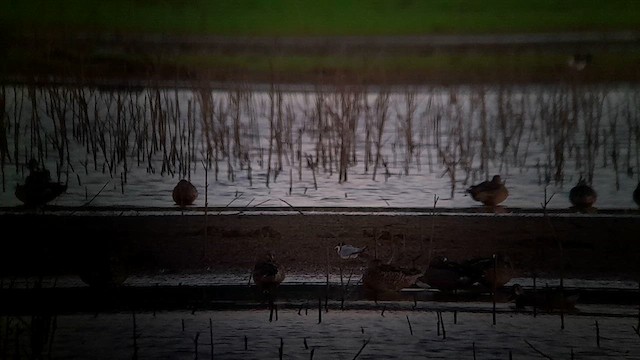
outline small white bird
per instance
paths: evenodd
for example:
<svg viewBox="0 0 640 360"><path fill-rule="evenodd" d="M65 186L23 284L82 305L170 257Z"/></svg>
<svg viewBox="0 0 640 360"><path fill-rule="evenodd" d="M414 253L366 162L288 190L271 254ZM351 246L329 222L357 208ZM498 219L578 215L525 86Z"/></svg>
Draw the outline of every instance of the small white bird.
<svg viewBox="0 0 640 360"><path fill-rule="evenodd" d="M335 248L339 256L343 259L352 259L356 258L360 255L366 250L366 246L365 246L361 248L346 244L342 243L338 244Z"/></svg>

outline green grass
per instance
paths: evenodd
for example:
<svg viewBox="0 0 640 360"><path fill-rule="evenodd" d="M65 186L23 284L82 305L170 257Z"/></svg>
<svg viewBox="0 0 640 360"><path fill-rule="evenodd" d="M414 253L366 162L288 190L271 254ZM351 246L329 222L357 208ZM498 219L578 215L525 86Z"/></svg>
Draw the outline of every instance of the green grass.
<svg viewBox="0 0 640 360"><path fill-rule="evenodd" d="M188 34L301 36L322 35L403 35L457 33L501 33L518 32L634 30L640 28L640 1L632 0L530 0L310 0L188 0L3 0L0 5L0 24L17 31L51 31L72 32L76 31L162 33Z"/></svg>

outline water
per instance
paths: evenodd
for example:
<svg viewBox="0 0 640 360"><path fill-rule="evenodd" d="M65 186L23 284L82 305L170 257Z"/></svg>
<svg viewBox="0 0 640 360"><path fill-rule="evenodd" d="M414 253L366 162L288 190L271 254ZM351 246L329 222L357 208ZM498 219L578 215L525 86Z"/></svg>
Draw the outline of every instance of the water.
<svg viewBox="0 0 640 360"><path fill-rule="evenodd" d="M20 86L4 88L7 101L4 132L0 136L7 143L0 205L7 211L19 210L13 187L24 180L26 170L20 165L33 156L43 159L53 175L69 183L68 191L50 204L72 207L88 205L112 216L109 207L172 208L171 191L180 178L189 178L200 191L194 206L247 208L247 214L261 215L260 208L314 211L338 207L372 209L377 214L384 207L412 211L436 206L454 211L479 205L463 193L466 187L500 173L511 193L504 205L507 209L540 209L547 188L550 209L568 209L568 192L581 175L589 179L600 194L596 206L602 209L637 209L630 195L640 179L640 92L633 86L554 87L481 87L369 89L333 90L248 88L233 90L166 89L108 90L54 87L28 89ZM333 305L318 323L317 310L299 311L306 302L281 302L277 320L271 322L269 311L259 304L250 304L251 310L197 311L193 309L136 312L134 329L133 312L55 314L55 330L43 352L59 359L114 358L168 359L196 358L245 359L278 358L281 348L283 358L343 359L474 358L497 358L536 359L542 357L592 359L635 359L640 357L640 343L633 327L637 325L637 306L578 303L579 313L564 314L565 329L558 314L515 313L511 303L497 303L497 322L492 324L491 303L424 301L413 308L413 301L375 302L362 300L348 303L345 312ZM247 283L248 272L132 274L122 286L136 288L155 286L218 286ZM21 354L31 354L32 315L19 317L0 316L0 337L10 358L19 338ZM567 288L637 289L637 283L602 279L563 279ZM46 286L72 290L85 286L76 275L42 279ZM289 274L283 285L323 284L326 274ZM2 278L3 287L33 287L34 278ZM510 282L531 286L532 278L515 278ZM557 285L558 279L538 279L538 284ZM447 333L436 326L438 310ZM330 273L330 284L339 284L339 276ZM596 320L601 334L600 345L596 344Z"/></svg>
<svg viewBox="0 0 640 360"><path fill-rule="evenodd" d="M254 207L384 207L429 208L434 206L434 196L438 196L437 207L455 209L479 205L463 192L469 186L501 173L511 194L503 204L507 208L540 209L546 186L550 209L569 208L568 192L581 175L590 180L598 193L597 208L620 209L638 208L630 196L639 181L640 159L640 93L634 85L583 86L555 86L362 89L344 90L267 88L201 91L197 88L116 90L55 87L27 88L19 86L5 88L6 107L5 134L8 152L3 169L4 186L0 198L3 208L21 205L14 195L15 184L23 182L26 170L22 165L31 156L42 157L56 179L69 183L67 192L49 204L77 207L82 205L101 206L172 207L171 191L180 178L190 178L200 194L194 205Z"/></svg>
<svg viewBox="0 0 640 360"><path fill-rule="evenodd" d="M82 314L58 315L51 345L45 352L58 359L121 359L134 357L140 359L190 359L199 358L234 359L278 359L281 352L284 359L355 359L404 359L433 358L444 359L479 358L508 359L510 352L514 359L540 359L540 353L552 358L571 358L572 353L577 359L637 359L640 354L640 344L633 329L636 319L622 317L565 315L565 326L562 330L559 316L541 314L536 317L501 308L494 326L491 313L468 310L453 311L441 310L443 330L437 324L438 311L425 304L414 310L351 310L347 311L331 310L323 314L322 321L318 322L317 311L300 312L292 308L280 308L277 320L269 321L269 311L265 309L246 311L205 311L201 312L177 311L135 314L135 327L132 313ZM599 343L596 331L596 320L600 336ZM8 347L10 354L14 347Z"/></svg>

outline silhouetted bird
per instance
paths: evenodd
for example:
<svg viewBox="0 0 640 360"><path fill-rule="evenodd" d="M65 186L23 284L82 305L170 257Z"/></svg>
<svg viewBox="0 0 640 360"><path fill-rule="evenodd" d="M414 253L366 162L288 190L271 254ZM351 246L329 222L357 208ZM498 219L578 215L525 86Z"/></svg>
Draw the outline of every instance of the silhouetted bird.
<svg viewBox="0 0 640 360"><path fill-rule="evenodd" d="M423 287L427 287L425 286L443 291L450 292L469 288L473 283L472 278L468 275L463 267L459 263L448 260L445 256L436 256L431 260L429 267L422 276L417 279L418 286Z"/></svg>
<svg viewBox="0 0 640 360"><path fill-rule="evenodd" d="M38 163L35 159L31 159L28 163L28 167L30 172L26 179L24 184L18 184L16 187L15 194L17 198L29 207L35 207L44 205L57 197L67 190L67 185L51 181L50 172L44 168L40 168Z"/></svg>
<svg viewBox="0 0 640 360"><path fill-rule="evenodd" d="M283 266L276 261L274 252L268 252L255 263L252 275L254 282L264 295L272 296L274 291L282 282L285 278L285 270Z"/></svg>
<svg viewBox="0 0 640 360"><path fill-rule="evenodd" d="M580 209L585 209L589 208L593 206L597 199L597 193L591 186L587 184L585 180L581 177L576 185L570 190L569 197L571 203L575 208Z"/></svg>
<svg viewBox="0 0 640 360"><path fill-rule="evenodd" d="M465 191L470 194L474 201L478 201L488 206L495 206L506 200L509 195L508 191L501 179L500 175L494 175L491 181L485 181L475 185L473 185Z"/></svg>
<svg viewBox="0 0 640 360"><path fill-rule="evenodd" d="M193 204L196 199L198 195L198 191L192 183L182 178L174 188L172 194L173 199L175 203L182 207Z"/></svg>
<svg viewBox="0 0 640 360"><path fill-rule="evenodd" d="M399 291L415 284L417 279L423 274L423 271L413 268L406 268L385 263L378 259L373 259L370 262L363 275L362 281L365 288L372 291L376 292Z"/></svg>
<svg viewBox="0 0 640 360"><path fill-rule="evenodd" d="M464 269L465 274L470 277L473 284L477 283L489 289L502 287L512 279L515 273L515 270L511 261L510 258L503 254L499 253L488 257L481 257L475 258L461 262L460 266Z"/></svg>
<svg viewBox="0 0 640 360"><path fill-rule="evenodd" d="M84 260L79 271L79 275L82 281L91 287L100 288L110 288L117 287L123 284L129 276L126 264L122 258L114 253L109 252L95 256Z"/></svg>

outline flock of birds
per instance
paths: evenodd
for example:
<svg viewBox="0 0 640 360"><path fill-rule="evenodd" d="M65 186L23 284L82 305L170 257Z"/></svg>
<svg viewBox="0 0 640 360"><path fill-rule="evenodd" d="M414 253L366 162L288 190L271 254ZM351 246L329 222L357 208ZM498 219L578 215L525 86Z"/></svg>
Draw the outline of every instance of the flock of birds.
<svg viewBox="0 0 640 360"><path fill-rule="evenodd" d="M500 175L494 175L492 180L479 183L468 188L466 192L471 196L473 200L480 202L486 206L493 207L497 206L508 198L509 194L508 190L504 183L501 179ZM569 199L573 209L580 211L588 211L592 209L598 197L597 193L594 189L584 178L580 177L576 185L572 187L569 193ZM640 182L632 193L632 198L637 205L640 206Z"/></svg>
<svg viewBox="0 0 640 360"><path fill-rule="evenodd" d="M378 258L370 258L366 251L367 247L359 247L348 244L340 243L335 248L337 255L344 261L360 258L368 262L362 277L362 287L375 298L381 294L400 291L407 288L423 288L451 294L462 292L479 294L484 293L494 293L508 289L508 300L513 302L518 311L532 306L548 312L561 310L569 311L574 310L579 294L575 292L571 293L558 288L546 287L533 292L527 291L519 284L513 284L510 288L505 287L517 273L509 257L499 252L488 257L475 257L458 263L440 255L436 256L430 261L426 271L414 267L408 268L392 264L393 255L389 261L385 262ZM253 280L260 292L272 303L276 296L277 287L285 280L285 267L277 261L273 252L268 252L254 264L252 276Z"/></svg>
<svg viewBox="0 0 640 360"><path fill-rule="evenodd" d="M16 185L15 196L28 207L37 207L42 206L51 201L66 191L67 184L52 181L48 170L39 166L38 160L32 159L27 164L30 173L26 178L25 183ZM490 181L485 181L471 186L465 190L474 200L488 207L496 207L508 198L510 193L499 175L494 175ZM581 177L576 185L570 190L569 199L574 209L582 211L592 209L597 199L597 192ZM193 205L198 196L197 188L189 181L185 179L181 179L174 188L172 192L172 197L176 205L183 207ZM636 204L640 207L640 182L638 184L632 195Z"/></svg>
<svg viewBox="0 0 640 360"><path fill-rule="evenodd" d="M454 262L443 256L437 256L430 261L426 271L415 268L408 268L397 266L391 263L393 258L386 262L376 258L370 259L365 248L341 243L334 248L342 260L363 258L368 260L368 265L363 273L362 284L366 289L376 292L395 291L414 286L430 288L445 292L470 291L494 291L505 286L513 276L514 270L509 258L499 253L490 257L469 259L461 262ZM24 184L17 185L15 194L26 206L41 206L54 199L67 190L67 185L52 181L49 171L39 166L37 160L33 159L28 162L29 173ZM285 271L283 266L277 262L273 252L269 252L255 263L252 276L254 282L260 290L272 300L277 288L285 278ZM508 198L509 192L499 175L495 175L492 179L469 187L466 191L474 200L491 207L497 206ZM573 206L578 209L587 209L592 207L598 198L596 192L582 177L570 191L569 198ZM199 195L196 187L186 179L181 179L173 189L172 196L175 203L181 207L192 205ZM555 307L558 297L551 292L539 292L536 296L544 298L530 300L530 296L517 284L511 289L517 307L522 307L531 302L545 304L549 307ZM633 200L640 206L640 183L633 193ZM575 298L562 296L564 304L570 304Z"/></svg>

